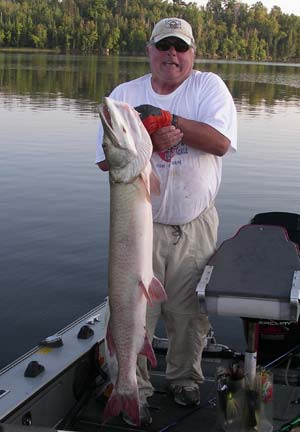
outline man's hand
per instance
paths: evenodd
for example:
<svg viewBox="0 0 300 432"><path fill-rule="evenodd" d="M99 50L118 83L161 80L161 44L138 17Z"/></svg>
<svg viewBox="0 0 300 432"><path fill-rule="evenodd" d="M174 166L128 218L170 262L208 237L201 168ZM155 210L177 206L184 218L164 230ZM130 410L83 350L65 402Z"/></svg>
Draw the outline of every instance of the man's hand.
<svg viewBox="0 0 300 432"><path fill-rule="evenodd" d="M167 126L169 127L164 127L156 131L151 137L152 142L154 151L159 152L167 150L176 145L182 140L183 136L183 134L180 129L177 129L173 126Z"/></svg>
<svg viewBox="0 0 300 432"><path fill-rule="evenodd" d="M169 111L163 110L157 107L150 105L144 104L146 105L140 105L134 109L140 113L140 117L142 121L150 136L158 130L164 127L169 126L176 123L176 116L172 115Z"/></svg>

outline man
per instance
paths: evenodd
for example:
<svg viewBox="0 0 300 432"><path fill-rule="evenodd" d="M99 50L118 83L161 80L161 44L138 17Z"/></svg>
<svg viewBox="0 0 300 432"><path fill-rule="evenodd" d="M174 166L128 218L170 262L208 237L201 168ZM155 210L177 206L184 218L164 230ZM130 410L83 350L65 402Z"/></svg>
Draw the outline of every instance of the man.
<svg viewBox="0 0 300 432"><path fill-rule="evenodd" d="M147 336L152 340L159 315L164 319L169 342L167 358L166 378L176 403L183 405L200 405L199 385L204 379L201 368L201 359L209 324L208 317L200 313L195 290L206 262L215 251L217 238L218 218L214 203L221 182L222 156L230 150L236 150L236 110L231 96L223 81L215 74L193 70L195 55L195 43L191 27L186 21L178 18L166 18L156 24L146 48L150 63L151 73L121 85L114 89L110 96L114 99L126 102L141 112L141 118L151 137L153 145L152 166L160 180L161 195L152 197L154 228L153 267L156 277L162 282L168 297L166 302L147 308ZM152 422L147 405L147 399L154 392L149 379L145 357L141 356L138 362L138 380L141 404L141 419L144 424ZM102 128L100 124L99 130L96 162L103 171L108 169L102 147Z"/></svg>

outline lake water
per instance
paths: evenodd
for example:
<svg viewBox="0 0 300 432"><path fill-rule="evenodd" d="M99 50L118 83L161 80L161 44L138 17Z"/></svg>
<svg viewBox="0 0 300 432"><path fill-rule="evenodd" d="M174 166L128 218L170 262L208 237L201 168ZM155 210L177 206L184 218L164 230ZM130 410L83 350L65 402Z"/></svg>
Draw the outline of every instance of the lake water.
<svg viewBox="0 0 300 432"><path fill-rule="evenodd" d="M108 178L94 164L95 144L98 121L97 105L118 83L140 76L148 71L147 59L43 54L22 54L0 53L0 171L1 175L0 250L0 285L1 289L0 316L0 368L37 344L39 340L54 333L101 302L107 294L108 208ZM238 153L224 157L223 181L217 202L220 218L219 243L231 236L257 212L282 211L300 213L300 65L229 63L196 60L195 69L216 72L223 78L230 89L237 105L239 130ZM240 320L228 318L213 318L217 340L240 348L243 342Z"/></svg>

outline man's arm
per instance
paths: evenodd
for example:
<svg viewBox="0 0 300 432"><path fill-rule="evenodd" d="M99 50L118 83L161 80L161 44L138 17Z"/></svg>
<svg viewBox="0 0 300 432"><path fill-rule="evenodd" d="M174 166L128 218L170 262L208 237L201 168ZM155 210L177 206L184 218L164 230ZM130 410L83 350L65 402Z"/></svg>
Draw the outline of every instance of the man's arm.
<svg viewBox="0 0 300 432"><path fill-rule="evenodd" d="M183 139L185 144L189 146L200 150L204 152L218 156L223 156L228 151L230 144L230 140L222 134L212 127L204 123L191 120L181 117L177 117L177 127L173 126L169 126L163 127L152 134L151 137L154 151L164 151L179 143ZM108 171L108 165L105 159L97 164L102 171Z"/></svg>
<svg viewBox="0 0 300 432"><path fill-rule="evenodd" d="M214 128L204 123L188 119L178 116L177 119L177 127L175 130L173 126L169 126L159 129L151 136L153 145L155 151L163 151L174 145L174 141L176 141L176 130L178 138L178 129L183 134L182 139L186 145L217 156L223 156L229 148L230 144L230 140Z"/></svg>
<svg viewBox="0 0 300 432"><path fill-rule="evenodd" d="M213 127L205 123L189 119L179 116L174 116L168 112L150 105L142 105L136 108L141 114L141 118L148 132L151 132L151 138L154 152L165 151L183 140L186 145L210 154L217 156L223 156L228 150L230 146L230 140ZM105 159L97 164L102 171L108 171L109 167ZM173 121L174 117L177 120ZM166 124L166 126L161 125Z"/></svg>
<svg viewBox="0 0 300 432"><path fill-rule="evenodd" d="M177 144L182 138L185 144L202 151L208 153L218 156L223 156L227 151L230 145L230 140L212 126L202 122L187 119L183 117L172 114L170 112L151 105L141 105L134 108L140 113L140 117L152 140L154 151L163 151Z"/></svg>

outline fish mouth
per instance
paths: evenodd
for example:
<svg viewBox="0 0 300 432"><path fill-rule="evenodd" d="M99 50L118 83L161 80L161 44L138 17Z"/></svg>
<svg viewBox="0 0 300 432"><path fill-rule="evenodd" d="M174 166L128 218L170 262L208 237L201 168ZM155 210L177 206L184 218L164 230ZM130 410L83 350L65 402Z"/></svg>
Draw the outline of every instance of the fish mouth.
<svg viewBox="0 0 300 432"><path fill-rule="evenodd" d="M101 110L105 120L110 127L112 127L111 115L110 114L108 107L106 103L103 103L102 108L102 110Z"/></svg>
<svg viewBox="0 0 300 432"><path fill-rule="evenodd" d="M111 132L112 133L114 134L111 115L107 101L107 97L106 99L105 97L103 102L99 107L99 112L101 117L104 121ZM123 126L123 132L125 133L127 132L125 128Z"/></svg>

